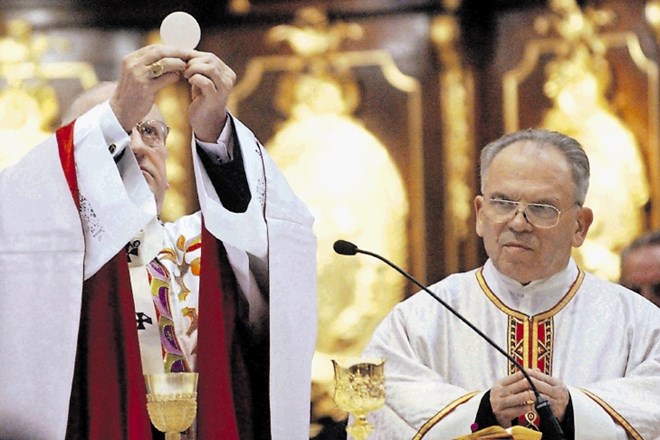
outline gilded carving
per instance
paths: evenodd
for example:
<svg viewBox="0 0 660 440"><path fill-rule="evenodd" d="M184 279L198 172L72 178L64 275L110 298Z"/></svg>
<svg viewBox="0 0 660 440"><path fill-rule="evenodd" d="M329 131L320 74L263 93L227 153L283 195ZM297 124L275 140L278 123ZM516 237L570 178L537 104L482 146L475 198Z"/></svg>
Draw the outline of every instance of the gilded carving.
<svg viewBox="0 0 660 440"><path fill-rule="evenodd" d="M649 0L646 5L645 10L645 16L647 21L653 30L656 39L660 42L660 0Z"/></svg>
<svg viewBox="0 0 660 440"><path fill-rule="evenodd" d="M454 272L461 270L465 264L476 264L476 261L461 261L461 253L472 232L471 223L474 180L473 175L474 156L473 121L473 81L472 72L463 65L459 44L460 40L460 28L455 16L448 15L435 17L432 25L431 38L435 45L442 68L439 75L441 118L443 137L446 152L443 162L443 171L446 183L444 191L445 211L445 271Z"/></svg>

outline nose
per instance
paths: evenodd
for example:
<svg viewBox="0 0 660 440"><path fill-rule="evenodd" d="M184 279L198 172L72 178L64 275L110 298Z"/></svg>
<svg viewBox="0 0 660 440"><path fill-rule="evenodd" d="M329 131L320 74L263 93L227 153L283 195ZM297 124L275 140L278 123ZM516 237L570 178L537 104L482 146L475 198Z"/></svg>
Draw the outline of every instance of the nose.
<svg viewBox="0 0 660 440"><path fill-rule="evenodd" d="M141 135L134 129L130 135L130 148L134 153L137 158L141 157L147 151L148 147L143 140Z"/></svg>
<svg viewBox="0 0 660 440"><path fill-rule="evenodd" d="M526 205L517 205L515 213L514 211L513 217L509 220L509 224L512 229L517 230L526 230L531 228L532 226L527 217L525 212L526 208Z"/></svg>

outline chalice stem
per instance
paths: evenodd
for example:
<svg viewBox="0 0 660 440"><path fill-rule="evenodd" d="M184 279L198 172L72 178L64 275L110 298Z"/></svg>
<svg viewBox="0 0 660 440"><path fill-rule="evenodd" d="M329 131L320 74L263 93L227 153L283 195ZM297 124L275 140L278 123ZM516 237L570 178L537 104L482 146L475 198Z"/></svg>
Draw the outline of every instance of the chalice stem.
<svg viewBox="0 0 660 440"><path fill-rule="evenodd" d="M367 440L370 434L373 430L373 426L367 421L366 416L356 416L356 422L346 428L346 432L352 436L354 440Z"/></svg>
<svg viewBox="0 0 660 440"><path fill-rule="evenodd" d="M165 436L165 440L180 440L181 438L181 436L179 432L166 432Z"/></svg>

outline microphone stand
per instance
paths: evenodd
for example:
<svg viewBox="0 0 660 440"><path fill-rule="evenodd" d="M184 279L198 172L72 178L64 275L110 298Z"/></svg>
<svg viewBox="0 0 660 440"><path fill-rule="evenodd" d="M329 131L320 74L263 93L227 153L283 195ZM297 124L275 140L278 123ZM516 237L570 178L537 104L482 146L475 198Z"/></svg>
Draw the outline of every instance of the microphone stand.
<svg viewBox="0 0 660 440"><path fill-rule="evenodd" d="M380 260L398 272L423 290L474 331L494 348L508 359L523 375L528 382L535 396L535 408L544 423L546 430L544 440L566 440L562 429L557 419L553 413L550 402L541 396L529 375L521 365L508 353L486 335L479 329L423 284L410 274L389 260L376 253L360 249L355 244L342 240L337 240L333 247L336 252L342 255L353 255L360 253L371 256Z"/></svg>

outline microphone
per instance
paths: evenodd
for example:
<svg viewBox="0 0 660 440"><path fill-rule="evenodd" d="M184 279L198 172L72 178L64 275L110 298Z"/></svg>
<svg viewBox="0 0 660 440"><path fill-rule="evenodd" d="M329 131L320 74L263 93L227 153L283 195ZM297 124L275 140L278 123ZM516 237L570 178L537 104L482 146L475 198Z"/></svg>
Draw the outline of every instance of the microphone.
<svg viewBox="0 0 660 440"><path fill-rule="evenodd" d="M528 373L524 369L514 358L457 311L439 297L427 287L410 274L386 258L378 254L368 251L360 249L353 243L343 240L336 240L333 246L334 251L341 255L352 256L359 253L371 256L380 260L398 272L423 290L474 331L494 348L503 355L519 369L529 384L535 396L536 401L535 408L540 417L545 429L544 434L544 439L553 440L565 440L564 433L557 419L553 413L550 402L541 396Z"/></svg>
<svg viewBox="0 0 660 440"><path fill-rule="evenodd" d="M336 240L333 246L334 251L339 254L349 256L356 255L359 249L356 245L350 242L343 240Z"/></svg>

